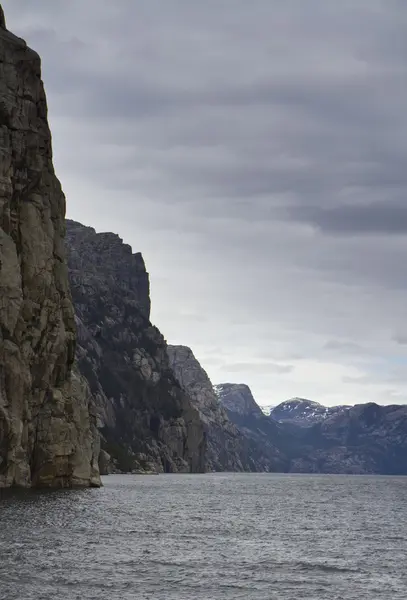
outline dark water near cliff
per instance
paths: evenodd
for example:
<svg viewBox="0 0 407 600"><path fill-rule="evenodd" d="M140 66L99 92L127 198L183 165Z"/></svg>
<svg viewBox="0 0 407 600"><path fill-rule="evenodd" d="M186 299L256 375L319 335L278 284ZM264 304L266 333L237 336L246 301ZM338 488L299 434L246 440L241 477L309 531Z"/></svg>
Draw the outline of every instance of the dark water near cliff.
<svg viewBox="0 0 407 600"><path fill-rule="evenodd" d="M0 598L10 600L120 600L139 599L170 600L289 599L404 600L407 596L407 478L217 474L197 476L111 476L104 479L105 487L100 490L13 494L2 494L0 502Z"/></svg>

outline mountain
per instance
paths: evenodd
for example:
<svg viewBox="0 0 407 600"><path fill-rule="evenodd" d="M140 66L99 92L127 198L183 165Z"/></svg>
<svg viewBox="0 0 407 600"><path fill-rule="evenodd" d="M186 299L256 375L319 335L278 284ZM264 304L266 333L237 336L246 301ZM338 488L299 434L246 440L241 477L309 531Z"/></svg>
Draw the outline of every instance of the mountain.
<svg viewBox="0 0 407 600"><path fill-rule="evenodd" d="M189 395L194 405L199 412L207 434L207 469L215 471L238 471L251 470L247 454L241 444L244 439L236 428L229 420L224 410L220 405L207 374L196 359L191 349L184 346L174 346L168 345L167 350L171 367L180 384Z"/></svg>
<svg viewBox="0 0 407 600"><path fill-rule="evenodd" d="M170 367L166 343L161 333L150 321L149 279L141 253L132 254L132 249L113 233L96 233L93 228L68 220L66 237L70 283L75 308L78 337L76 356L80 372L86 378L96 402L98 425L102 435L102 448L112 459L113 467L121 471L198 472L205 470L205 436L202 422L188 395L181 387ZM112 468L106 455L102 454L103 473Z"/></svg>
<svg viewBox="0 0 407 600"><path fill-rule="evenodd" d="M170 364L179 382L189 395L194 405L199 412L204 425L207 441L207 464L209 470L218 471L272 471L280 467L280 460L279 453L274 448L270 451L264 443L259 444L249 436L244 435L229 419L226 411L219 402L218 396L207 374L195 357L191 349L185 346L173 346L169 345L167 350L170 358Z"/></svg>
<svg viewBox="0 0 407 600"><path fill-rule="evenodd" d="M64 233L65 199L52 164L51 136L47 120L47 103L41 76L40 58L24 41L7 31L3 11L0 6L0 308L0 487L17 486L42 486L63 487L100 485L98 466L99 444L92 398L86 384L77 372L72 372L75 347L75 324L64 251Z"/></svg>
<svg viewBox="0 0 407 600"><path fill-rule="evenodd" d="M281 403L270 410L269 416L276 421L291 423L303 426L308 426L317 423L337 414L349 409L349 406L343 406L327 407L313 401L301 398L294 398Z"/></svg>
<svg viewBox="0 0 407 600"><path fill-rule="evenodd" d="M299 437L300 445L291 455L291 471L333 473L371 473L395 475L407 475L407 405L380 406L374 403L368 403L355 406L337 413L308 428L302 428Z"/></svg>
<svg viewBox="0 0 407 600"><path fill-rule="evenodd" d="M319 473L366 473L407 475L407 405L380 406L373 403L362 404L351 407L342 406L327 408L315 402L298 398L283 403L273 409L270 417L264 416L261 412L247 386L228 384L217 386L220 401L227 411L228 416L244 435L250 436L260 444L270 444L276 448L285 459L282 469L290 472Z"/></svg>
<svg viewBox="0 0 407 600"><path fill-rule="evenodd" d="M230 420L248 440L258 448L262 449L271 462L270 471L286 471L289 467L289 462L285 452L286 437L290 437L289 432L285 432L283 426L266 416L254 399L249 387L244 384L223 383L213 386L221 404Z"/></svg>
<svg viewBox="0 0 407 600"><path fill-rule="evenodd" d="M245 417L261 418L264 413L254 399L250 389L247 385L243 384L224 383L216 385L214 388L221 404L225 409L232 413Z"/></svg>

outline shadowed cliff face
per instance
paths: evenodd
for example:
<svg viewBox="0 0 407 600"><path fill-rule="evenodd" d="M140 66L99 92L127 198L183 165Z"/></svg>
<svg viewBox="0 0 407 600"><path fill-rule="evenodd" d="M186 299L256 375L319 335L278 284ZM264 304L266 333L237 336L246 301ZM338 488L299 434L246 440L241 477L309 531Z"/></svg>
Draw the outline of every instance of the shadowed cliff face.
<svg viewBox="0 0 407 600"><path fill-rule="evenodd" d="M178 381L189 395L194 405L199 412L207 434L207 469L215 471L236 471L255 470L255 465L251 464L244 439L237 429L229 420L219 403L209 378L198 362L189 348L184 346L173 346L169 345L167 349L171 367Z"/></svg>
<svg viewBox="0 0 407 600"><path fill-rule="evenodd" d="M194 405L198 410L204 425L207 436L207 463L208 469L218 471L251 471L255 472L285 470L285 460L281 453L269 440L255 439L241 431L229 419L227 413L220 403L217 395L207 374L198 362L190 348L183 346L173 346L169 345L168 351L171 366L179 382L189 395Z"/></svg>
<svg viewBox="0 0 407 600"><path fill-rule="evenodd" d="M150 304L148 275L141 254L132 254L131 248L116 235L109 233L96 233L93 229L72 221L67 221L67 246L71 286L75 307L78 333L77 360L80 371L86 378L96 400L99 426L103 436L103 447L113 458L118 468L123 471L144 470L171 472L198 472L205 470L205 439L202 423L188 396L181 388L169 366L166 343L162 335L149 321Z"/></svg>
<svg viewBox="0 0 407 600"><path fill-rule="evenodd" d="M259 406L254 399L250 389L246 384L223 383L215 386L215 389L221 404L226 410L244 417L262 418L264 414Z"/></svg>
<svg viewBox="0 0 407 600"><path fill-rule="evenodd" d="M247 439L255 446L260 449L267 455L274 458L275 470L286 472L289 468L289 461L287 452L291 447L293 439L290 433L283 426L266 416L256 402L249 387L244 384L223 383L215 386L215 390L221 405L224 409L230 420Z"/></svg>
<svg viewBox="0 0 407 600"><path fill-rule="evenodd" d="M39 56L22 41L6 30L3 12L0 7L0 319L0 486L29 485L63 486L99 484L97 461L98 442L89 392L78 375L71 376L75 344L75 325L64 253L64 228L65 200L53 168L50 130L47 121L47 107L41 76Z"/></svg>

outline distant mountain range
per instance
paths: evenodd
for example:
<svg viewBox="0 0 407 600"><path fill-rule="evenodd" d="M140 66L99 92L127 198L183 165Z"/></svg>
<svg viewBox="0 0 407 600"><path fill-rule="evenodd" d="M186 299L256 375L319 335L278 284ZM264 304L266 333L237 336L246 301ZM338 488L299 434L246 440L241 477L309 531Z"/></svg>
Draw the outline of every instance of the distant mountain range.
<svg viewBox="0 0 407 600"><path fill-rule="evenodd" d="M311 425L322 421L334 415L341 413L350 408L350 406L340 405L342 406L327 407L311 400L300 398L293 398L271 408L268 414L270 417L277 421L297 424L303 426Z"/></svg>
<svg viewBox="0 0 407 600"><path fill-rule="evenodd" d="M352 406L325 407L319 403L296 397L270 409L269 416L255 410L251 392L246 404L251 409L244 413L241 392L242 386L236 386L235 403L232 383L215 386L221 403L225 406L229 418L247 435L249 434L261 444L264 435L271 436L286 461L286 470L290 472L349 473L407 474L407 405L380 406L374 403L369 403ZM253 421L253 414L257 414L257 419Z"/></svg>

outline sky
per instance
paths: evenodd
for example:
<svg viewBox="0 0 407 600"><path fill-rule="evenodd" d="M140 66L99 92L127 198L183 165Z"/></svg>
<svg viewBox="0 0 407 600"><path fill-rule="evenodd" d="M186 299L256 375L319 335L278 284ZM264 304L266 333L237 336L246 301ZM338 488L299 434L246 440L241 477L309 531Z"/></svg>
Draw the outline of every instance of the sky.
<svg viewBox="0 0 407 600"><path fill-rule="evenodd" d="M152 319L170 343L190 346L213 382L248 383L259 405L272 405L297 395L329 405L375 401L382 404L407 403L407 1L398 0L150 0L2 0L8 27L41 54L53 140L55 166L67 198L67 216L101 231L113 231L143 255L151 278Z"/></svg>

